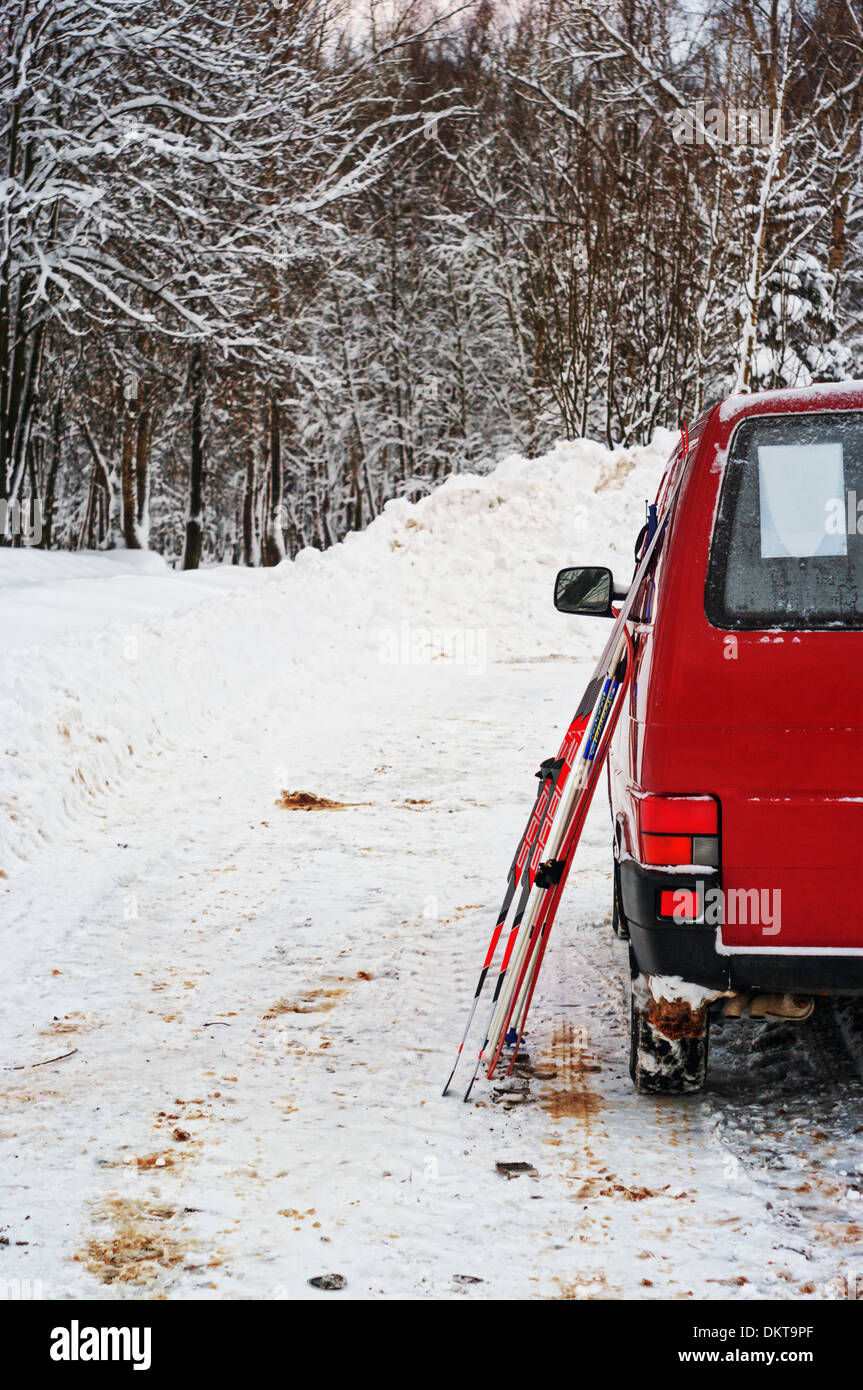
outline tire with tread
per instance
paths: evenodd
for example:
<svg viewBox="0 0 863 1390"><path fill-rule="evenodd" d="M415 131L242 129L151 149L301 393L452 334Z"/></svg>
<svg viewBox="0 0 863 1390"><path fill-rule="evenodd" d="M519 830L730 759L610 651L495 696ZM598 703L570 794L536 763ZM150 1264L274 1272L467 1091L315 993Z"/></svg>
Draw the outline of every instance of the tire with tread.
<svg viewBox="0 0 863 1390"><path fill-rule="evenodd" d="M635 1089L641 1094L660 1095L677 1095L698 1092L705 1087L709 1041L709 1019L706 1007L693 1017L693 1028L686 1035L668 1036L650 1019L633 981L631 996L630 1072Z"/></svg>
<svg viewBox="0 0 863 1390"><path fill-rule="evenodd" d="M612 929L619 940L629 940L629 935L628 925L622 910L619 875L619 866L615 859L613 870Z"/></svg>

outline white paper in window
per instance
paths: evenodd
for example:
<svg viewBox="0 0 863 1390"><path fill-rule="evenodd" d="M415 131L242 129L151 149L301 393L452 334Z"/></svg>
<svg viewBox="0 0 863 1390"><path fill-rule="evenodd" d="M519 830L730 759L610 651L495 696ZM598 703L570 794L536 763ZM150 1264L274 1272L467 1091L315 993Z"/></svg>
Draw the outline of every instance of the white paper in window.
<svg viewBox="0 0 863 1390"><path fill-rule="evenodd" d="M843 531L837 534L827 527L827 518L836 510L836 499L840 499L843 512L845 504L843 453L841 442L815 445L775 445L758 447L761 554L765 558L847 554L847 538Z"/></svg>

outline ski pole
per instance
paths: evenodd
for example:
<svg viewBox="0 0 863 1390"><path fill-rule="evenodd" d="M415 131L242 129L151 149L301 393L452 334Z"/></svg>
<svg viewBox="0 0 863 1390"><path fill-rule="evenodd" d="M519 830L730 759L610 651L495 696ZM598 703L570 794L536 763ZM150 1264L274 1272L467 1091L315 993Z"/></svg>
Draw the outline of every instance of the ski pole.
<svg viewBox="0 0 863 1390"><path fill-rule="evenodd" d="M551 929L555 920L575 851L581 837L593 796L616 724L626 698L634 667L634 650L631 637L627 631L627 665L618 690L619 707L608 723L595 765L595 775L585 787L561 850L562 867L560 877L546 904L539 939L526 989L517 1004L514 1015L518 1021L518 1034L506 1075L512 1071L522 1041L535 988Z"/></svg>
<svg viewBox="0 0 863 1390"><path fill-rule="evenodd" d="M498 1036L498 1019L510 996L501 997L514 948L521 929L532 891L536 892L535 881L539 858L545 846L545 836L542 843L535 851L525 877L521 898L508 937L492 1000L489 1021L483 1043L476 1058L474 1070L464 1095L464 1101L468 1100L490 1039ZM600 725L600 720L604 721L608 708L607 698L610 678L606 678L600 695L593 710L588 732L579 745L579 770L590 765L587 756ZM571 795L577 795L577 774L568 782L563 803L569 807ZM519 969L524 952L520 949L516 954L514 968ZM587 693L598 688L601 683L598 679L589 685ZM533 928L534 910L527 930L529 941ZM545 828L546 838L552 827L549 820ZM584 707L586 696L579 708Z"/></svg>
<svg viewBox="0 0 863 1390"><path fill-rule="evenodd" d="M586 742L582 767L588 769L555 833L559 848L554 851L548 867L554 866L556 876L546 884L539 881L539 870L536 882L544 892L535 905L521 951L516 951L516 983L499 1007L490 1030L495 1055L486 1074L491 1077L509 1032L510 1021L520 997L530 962L540 942L534 927L554 895L559 900L561 875L565 881L569 863L563 859L563 844L574 848L586 815L622 702L617 703L617 697L632 663L632 642L624 623L622 648L628 653L625 657L622 650L610 680L610 685L603 695ZM601 755L597 760L596 753L601 747Z"/></svg>
<svg viewBox="0 0 863 1390"><path fill-rule="evenodd" d="M467 1021L452 1068L442 1093L447 1094L461 1056L475 1013L515 891L518 879L523 871L525 850L529 852L542 820L537 822L537 831L531 834L531 829L550 783L554 781L562 766L562 760L548 759L543 762L537 775L541 779L535 801L509 870L507 878L507 886L479 976Z"/></svg>
<svg viewBox="0 0 863 1390"><path fill-rule="evenodd" d="M522 889L500 971L505 972L514 941L523 917L538 864L541 860L567 778L580 748L601 680L594 678L587 687L561 745L557 759L544 761L537 776L545 769L551 769L552 774L541 787L514 859L516 875L509 880L478 982L468 1019L451 1072L443 1091L446 1096L459 1062L494 954L519 881ZM495 993L496 1000L503 982L499 975Z"/></svg>

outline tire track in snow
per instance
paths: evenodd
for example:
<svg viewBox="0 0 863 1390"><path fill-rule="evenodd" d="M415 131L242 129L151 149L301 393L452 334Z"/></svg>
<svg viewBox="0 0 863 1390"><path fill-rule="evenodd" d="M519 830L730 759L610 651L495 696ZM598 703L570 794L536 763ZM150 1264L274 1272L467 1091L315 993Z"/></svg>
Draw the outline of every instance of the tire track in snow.
<svg viewBox="0 0 863 1390"><path fill-rule="evenodd" d="M65 1071L48 1068L6 1116L5 1159L18 1145L25 1167L12 1184L8 1221L20 1233L37 1192L31 1245L16 1267L35 1269L56 1292L115 1298L142 1289L175 1297L323 1297L305 1281L330 1269L347 1275L346 1297L653 1297L796 1296L813 1261L789 1250L788 1208L806 1252L817 1243L819 1220L776 1168L751 1176L752 1106L770 1124L770 1102L733 1093L746 1069L744 1031L711 1076L711 1095L677 1101L634 1096L626 1073L625 949L610 933L607 811L600 794L546 962L532 1017L530 1047L560 1075L530 1082L530 1099L515 1104L482 1084L472 1105L438 1095L465 1013L542 742L536 726L573 704L581 672L547 663L465 679L463 671L393 671L358 695L353 749L323 735L337 720L340 693L321 694L316 715L269 699L245 712L257 742L233 740L229 723L194 746L166 751L105 804L111 819L54 860L20 911L37 916L42 892L60 902L83 860L94 881L90 901L76 891L53 939L33 945L36 993L16 1024L29 1048L50 1015L76 1012L102 1020ZM288 766L291 786L372 806L313 814L276 810L273 767ZM851 1146L851 1080L843 1075L833 1129L809 1137L808 1166L822 1178L830 1144ZM812 1070L792 1096L796 1115L818 1114L820 1077ZM110 1273L117 1239L129 1246L131 1278L99 1282L99 1257ZM845 1252L834 1245L815 1262L819 1288L841 1268ZM530 1162L538 1174L510 1180L495 1169L498 1161ZM138 898L138 919L123 919L123 901ZM290 726L291 756L281 748L279 729ZM137 1164L169 1153L172 1166ZM106 857L105 840L130 847Z"/></svg>

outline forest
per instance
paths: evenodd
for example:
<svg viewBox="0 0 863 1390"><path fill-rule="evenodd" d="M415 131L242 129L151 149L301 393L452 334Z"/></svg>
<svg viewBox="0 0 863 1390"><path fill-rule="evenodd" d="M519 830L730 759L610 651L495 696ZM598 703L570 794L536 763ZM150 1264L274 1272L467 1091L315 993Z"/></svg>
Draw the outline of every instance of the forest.
<svg viewBox="0 0 863 1390"><path fill-rule="evenodd" d="M863 376L860 149L863 118L863 3L859 0L515 0L443 5L439 0L205 0L1 0L0 30L2 204L0 258L0 543L60 549L151 549L185 570L205 564L273 565L307 547L325 548L367 525L392 497L420 498L452 471L485 471L509 448L532 456L558 438L594 437L610 445L648 442L656 426L676 427L728 393Z"/></svg>

